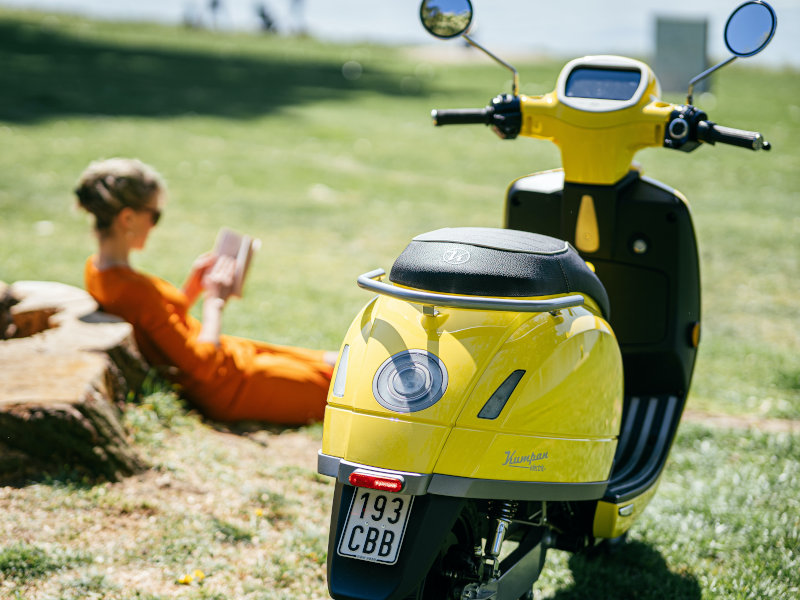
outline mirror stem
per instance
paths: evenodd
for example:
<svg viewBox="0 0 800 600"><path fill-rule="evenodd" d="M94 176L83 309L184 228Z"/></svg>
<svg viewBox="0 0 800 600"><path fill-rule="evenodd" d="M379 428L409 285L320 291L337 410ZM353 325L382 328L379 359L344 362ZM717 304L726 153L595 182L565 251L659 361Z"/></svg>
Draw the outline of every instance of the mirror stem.
<svg viewBox="0 0 800 600"><path fill-rule="evenodd" d="M467 41L470 45L483 52L495 61L511 71L513 76L512 85L512 95L515 97L519 95L519 76L517 71L514 67L497 56L472 39L466 34L462 34L462 38Z"/></svg>
<svg viewBox="0 0 800 600"><path fill-rule="evenodd" d="M701 73L693 78L689 83L687 98L687 104L691 105L693 101L693 95L694 85L700 81L704 80L714 72L724 66L734 61L738 57L735 55L734 55Z"/></svg>

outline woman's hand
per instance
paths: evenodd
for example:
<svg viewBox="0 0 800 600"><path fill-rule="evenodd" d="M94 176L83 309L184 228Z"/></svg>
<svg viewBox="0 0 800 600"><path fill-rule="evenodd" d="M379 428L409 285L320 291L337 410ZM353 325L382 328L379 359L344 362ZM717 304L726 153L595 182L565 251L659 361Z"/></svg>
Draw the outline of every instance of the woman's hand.
<svg viewBox="0 0 800 600"><path fill-rule="evenodd" d="M206 252L198 257L194 262L183 288L184 294L186 295L189 306L193 305L203 288L203 278L209 270L215 263L218 257L212 252Z"/></svg>
<svg viewBox="0 0 800 600"><path fill-rule="evenodd" d="M202 286L205 291L206 298L218 298L226 301L232 291L235 275L236 262L233 257L227 256L219 256L203 277L202 282Z"/></svg>

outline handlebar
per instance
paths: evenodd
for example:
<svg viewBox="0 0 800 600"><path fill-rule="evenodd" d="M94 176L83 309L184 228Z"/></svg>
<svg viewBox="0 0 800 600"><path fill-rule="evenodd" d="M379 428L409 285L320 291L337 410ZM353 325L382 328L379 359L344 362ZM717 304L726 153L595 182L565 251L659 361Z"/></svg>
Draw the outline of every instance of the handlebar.
<svg viewBox="0 0 800 600"><path fill-rule="evenodd" d="M454 109L434 110L430 113L435 126L466 124L490 124L492 121L492 114L488 108L480 109Z"/></svg>
<svg viewBox="0 0 800 600"><path fill-rule="evenodd" d="M693 105L676 106L669 115L663 143L666 147L690 153L703 142L713 145L717 142L755 150L770 150L771 146L760 133L721 126L707 120L707 114ZM520 97L509 95L498 95L484 108L475 108L432 110L431 115L436 126L468 124L488 124L503 139L514 139L522 130L522 109Z"/></svg>
<svg viewBox="0 0 800 600"><path fill-rule="evenodd" d="M455 109L433 110L431 115L436 126L467 124L482 124L489 125L502 139L513 139L520 133L521 125L521 109L519 96L509 95L500 95L495 97L487 107L478 109Z"/></svg>
<svg viewBox="0 0 800 600"><path fill-rule="evenodd" d="M702 120L697 123L697 139L713 145L717 142L755 150L771 150L771 144L762 138L764 137L759 133L717 125L713 122Z"/></svg>

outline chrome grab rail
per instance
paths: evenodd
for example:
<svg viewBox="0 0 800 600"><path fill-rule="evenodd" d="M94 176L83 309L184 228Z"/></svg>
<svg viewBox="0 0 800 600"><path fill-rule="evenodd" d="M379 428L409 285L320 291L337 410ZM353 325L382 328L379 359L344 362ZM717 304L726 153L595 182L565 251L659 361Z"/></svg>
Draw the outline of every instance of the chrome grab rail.
<svg viewBox="0 0 800 600"><path fill-rule="evenodd" d="M549 312L584 305L584 297L578 294L543 300L522 300L476 296L467 296L435 293L403 288L378 281L377 278L385 276L385 271L379 268L359 276L357 280L359 287L383 295L417 304L465 309L528 312Z"/></svg>

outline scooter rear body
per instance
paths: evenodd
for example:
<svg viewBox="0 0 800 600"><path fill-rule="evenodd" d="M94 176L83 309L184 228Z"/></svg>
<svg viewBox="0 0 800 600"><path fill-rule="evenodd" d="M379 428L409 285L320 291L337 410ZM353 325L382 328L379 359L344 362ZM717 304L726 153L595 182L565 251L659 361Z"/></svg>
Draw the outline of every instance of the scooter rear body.
<svg viewBox="0 0 800 600"><path fill-rule="evenodd" d="M618 343L607 321L608 304L603 287L573 248L558 240L511 231L466 228L434 232L416 238L396 261L390 277L399 288L424 290L436 297L465 293L545 302L576 294L582 304L563 309L531 311L467 309L425 305L381 295L372 300L355 319L346 336L326 412L319 471L338 478L329 552L329 583L339 598L402 597L406 569L428 571L466 501L507 500L523 504L524 513L536 511L523 503L598 501L608 488L622 417L623 375ZM359 494L351 478L362 473L399 477L403 495L382 500L380 515L375 514L374 496ZM401 566L386 570L383 587L396 579L398 595L359 595L348 587L361 569L374 573L375 563ZM400 506L411 505L407 529L386 529L383 519L386 506ZM368 520L355 530L352 520L359 511ZM591 535L589 518L575 536ZM541 246L542 253L528 252L530 241ZM531 560L540 555L532 548Z"/></svg>

